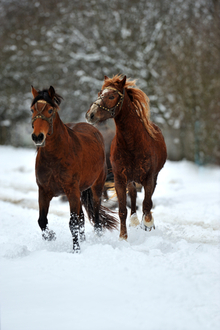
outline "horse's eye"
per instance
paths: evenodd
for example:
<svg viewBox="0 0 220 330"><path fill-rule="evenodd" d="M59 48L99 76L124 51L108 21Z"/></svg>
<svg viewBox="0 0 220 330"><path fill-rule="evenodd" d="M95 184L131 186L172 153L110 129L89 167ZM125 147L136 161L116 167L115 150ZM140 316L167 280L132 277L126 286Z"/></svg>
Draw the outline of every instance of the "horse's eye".
<svg viewBox="0 0 220 330"><path fill-rule="evenodd" d="M108 97L110 98L108 99L114 99L114 96L112 95Z"/></svg>
<svg viewBox="0 0 220 330"><path fill-rule="evenodd" d="M49 109L48 112L50 115L53 111L53 109Z"/></svg>
<svg viewBox="0 0 220 330"><path fill-rule="evenodd" d="M34 111L32 108L31 110L32 114Z"/></svg>

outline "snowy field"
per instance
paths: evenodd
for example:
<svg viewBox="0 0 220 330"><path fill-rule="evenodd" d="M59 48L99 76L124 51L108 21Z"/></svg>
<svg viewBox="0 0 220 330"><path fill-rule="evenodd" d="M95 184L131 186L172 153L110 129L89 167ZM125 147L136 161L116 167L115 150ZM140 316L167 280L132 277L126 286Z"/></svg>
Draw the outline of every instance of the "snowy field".
<svg viewBox="0 0 220 330"><path fill-rule="evenodd" d="M187 161L175 162L168 161L159 176L158 183L154 196L154 215L156 230L145 232L141 229L128 228L128 242L118 240L118 232L107 232L100 238L96 237L90 224L86 222L86 242L81 245L82 252L78 255L72 254L72 242L68 224L69 218L69 206L58 198L52 201L49 216L49 227L56 232L57 240L53 242L42 241L41 232L37 223L38 216L37 189L34 172L35 150L13 148L0 146L0 229L1 285L1 330L180 330L216 330L220 328L220 167L199 167ZM141 204L143 196L142 191L138 196L139 209L137 214L141 220Z"/></svg>

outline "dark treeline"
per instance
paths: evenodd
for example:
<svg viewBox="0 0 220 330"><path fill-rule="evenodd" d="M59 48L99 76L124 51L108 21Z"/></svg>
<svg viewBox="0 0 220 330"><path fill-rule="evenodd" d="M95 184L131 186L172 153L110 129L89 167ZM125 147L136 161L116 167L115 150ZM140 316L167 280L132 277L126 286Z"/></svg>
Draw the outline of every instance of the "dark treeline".
<svg viewBox="0 0 220 330"><path fill-rule="evenodd" d="M84 121L85 113L101 87L104 75L111 76L120 73L137 80L137 85L150 97L151 111L151 119L161 127L165 135L170 159L189 159L201 164L209 162L220 164L220 7L219 0L156 0L152 1L116 0L107 1L103 0L61 0L34 1L22 0L0 0L0 7L0 140L0 144L26 145L31 144L29 134L31 130L29 109L31 101L30 85L40 89L53 85L59 94L63 96L60 115L64 121Z"/></svg>

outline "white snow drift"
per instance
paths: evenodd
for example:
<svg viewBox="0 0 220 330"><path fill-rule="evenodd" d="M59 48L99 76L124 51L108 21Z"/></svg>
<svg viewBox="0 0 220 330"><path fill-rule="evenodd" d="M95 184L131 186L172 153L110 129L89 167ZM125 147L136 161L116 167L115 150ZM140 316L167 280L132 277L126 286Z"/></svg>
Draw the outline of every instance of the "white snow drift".
<svg viewBox="0 0 220 330"><path fill-rule="evenodd" d="M156 230L148 232L130 226L128 232L129 237L127 242L118 240L118 232L107 232L100 238L95 235L90 224L86 222L86 242L81 245L82 252L79 256L72 253L72 242L68 224L69 220L69 205L58 198L52 201L49 214L49 227L56 232L57 240L53 242L44 242L37 222L38 216L38 196L34 173L35 151L0 146L0 209L1 303L1 320L2 330L168 330L218 330L220 325L220 249L219 245L220 223L220 167L199 167L187 161L175 162L168 161L160 174L154 197L154 215ZM143 192L138 194L138 216L141 220L141 207Z"/></svg>

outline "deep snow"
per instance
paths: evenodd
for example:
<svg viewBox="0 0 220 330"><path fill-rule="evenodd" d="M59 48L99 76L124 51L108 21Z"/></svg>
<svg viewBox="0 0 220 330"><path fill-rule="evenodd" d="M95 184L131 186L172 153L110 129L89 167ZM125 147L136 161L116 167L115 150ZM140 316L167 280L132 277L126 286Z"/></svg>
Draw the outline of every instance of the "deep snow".
<svg viewBox="0 0 220 330"><path fill-rule="evenodd" d="M220 167L199 167L187 161L175 162L168 161L159 176L158 183L154 196L154 215L156 230L147 233L141 229L129 228L127 242L118 240L118 232L107 232L100 238L95 235L90 224L86 221L86 233L87 241L81 245L82 252L79 256L72 253L72 242L68 224L69 218L69 205L57 198L52 201L49 216L49 227L56 232L57 240L53 242L43 242L38 224L37 186L35 182L34 165L36 152L34 150L0 146L0 210L1 302L1 330L129 330L194 330L219 329L220 323ZM138 196L139 209L137 214L141 220L141 204L143 197L143 191Z"/></svg>

